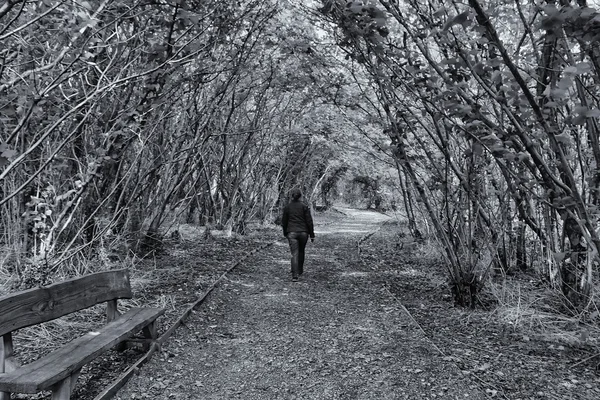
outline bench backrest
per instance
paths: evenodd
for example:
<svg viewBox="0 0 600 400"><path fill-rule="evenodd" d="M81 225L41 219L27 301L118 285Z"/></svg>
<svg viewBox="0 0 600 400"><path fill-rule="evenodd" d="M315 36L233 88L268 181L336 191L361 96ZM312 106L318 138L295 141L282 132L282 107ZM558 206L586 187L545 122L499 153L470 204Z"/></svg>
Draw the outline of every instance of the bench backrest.
<svg viewBox="0 0 600 400"><path fill-rule="evenodd" d="M79 310L85 309L100 303L122 298L132 298L128 269L111 271L96 273L52 284L46 287L35 288L0 297L0 336L18 329L52 320Z"/></svg>

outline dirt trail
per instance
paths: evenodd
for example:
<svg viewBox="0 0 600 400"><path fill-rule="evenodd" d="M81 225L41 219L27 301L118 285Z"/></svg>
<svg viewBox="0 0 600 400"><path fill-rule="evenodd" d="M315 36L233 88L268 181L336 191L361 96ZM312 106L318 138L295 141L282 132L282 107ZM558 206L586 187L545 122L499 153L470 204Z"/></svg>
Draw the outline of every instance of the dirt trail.
<svg viewBox="0 0 600 400"><path fill-rule="evenodd" d="M308 244L305 272L298 283L291 282L287 243L282 242L262 252L234 271L164 347L118 395L118 399L434 399L483 399L487 396L451 362L445 360L411 320L398 302L381 284L368 265L364 265L357 253L357 241L383 223L387 217L377 213L342 210L347 215L332 224L322 225L317 221L315 244Z"/></svg>

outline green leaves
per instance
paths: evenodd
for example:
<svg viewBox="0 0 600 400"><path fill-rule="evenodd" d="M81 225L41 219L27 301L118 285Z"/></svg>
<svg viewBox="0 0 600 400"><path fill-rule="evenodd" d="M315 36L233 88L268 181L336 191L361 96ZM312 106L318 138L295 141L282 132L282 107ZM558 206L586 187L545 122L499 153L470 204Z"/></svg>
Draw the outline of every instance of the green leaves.
<svg viewBox="0 0 600 400"><path fill-rule="evenodd" d="M347 8L353 13L357 14L361 14L362 13L364 8L363 3L362 1L353 1L348 3Z"/></svg>
<svg viewBox="0 0 600 400"><path fill-rule="evenodd" d="M374 43L374 47L375 51L383 51L380 42L382 37L387 37L389 34L389 30L386 25L387 23L387 16L386 12L380 9L374 4L361 1L353 1L347 3L344 12L345 16L339 24L351 35L355 35L363 37L368 41Z"/></svg>
<svg viewBox="0 0 600 400"><path fill-rule="evenodd" d="M1 143L0 146L0 167L4 167L4 166L9 164L11 159L17 154L17 152L8 148L8 147L5 143Z"/></svg>
<svg viewBox="0 0 600 400"><path fill-rule="evenodd" d="M576 106L573 113L577 115L573 118L572 118L571 122L576 125L584 125L587 118L600 118L600 109L593 109L583 106Z"/></svg>
<svg viewBox="0 0 600 400"><path fill-rule="evenodd" d="M542 20L542 28L548 31L552 31L561 28L564 21L566 17L565 13L561 12L554 4L550 4L543 7L542 8L545 14L546 14Z"/></svg>
<svg viewBox="0 0 600 400"><path fill-rule="evenodd" d="M558 143L568 146L572 144L572 141L570 136L568 132L564 132L562 133L554 136L554 137Z"/></svg>
<svg viewBox="0 0 600 400"><path fill-rule="evenodd" d="M580 75L591 72L592 69L592 65L588 62L582 62L575 64L576 65L566 67L563 71L563 73L570 75Z"/></svg>
<svg viewBox="0 0 600 400"><path fill-rule="evenodd" d="M447 31L454 26L459 24L463 26L464 27L468 26L470 24L469 17L469 13L470 12L466 11L464 12L459 14L448 20L442 29L443 31Z"/></svg>
<svg viewBox="0 0 600 400"><path fill-rule="evenodd" d="M439 18L440 18L447 13L447 8L444 6L442 6L436 10L433 14L434 17Z"/></svg>

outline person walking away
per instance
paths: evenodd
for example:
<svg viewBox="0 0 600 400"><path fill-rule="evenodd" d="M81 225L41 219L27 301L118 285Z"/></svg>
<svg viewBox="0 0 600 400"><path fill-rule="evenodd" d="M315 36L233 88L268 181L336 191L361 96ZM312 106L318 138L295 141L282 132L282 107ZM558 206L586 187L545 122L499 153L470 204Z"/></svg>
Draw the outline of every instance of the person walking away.
<svg viewBox="0 0 600 400"><path fill-rule="evenodd" d="M303 272L303 267L305 255L305 247L310 236L312 243L315 237L313 222L309 207L301 201L302 193L299 189L294 189L290 192L291 200L288 205L284 208L282 220L282 224L284 236L288 239L291 253L291 263L292 281L297 282L298 278Z"/></svg>

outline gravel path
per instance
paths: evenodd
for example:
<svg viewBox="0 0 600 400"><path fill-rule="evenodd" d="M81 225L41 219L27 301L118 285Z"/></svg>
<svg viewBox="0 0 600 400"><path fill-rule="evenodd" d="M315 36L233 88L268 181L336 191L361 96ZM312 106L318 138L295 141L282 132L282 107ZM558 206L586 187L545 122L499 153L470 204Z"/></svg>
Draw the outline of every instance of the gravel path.
<svg viewBox="0 0 600 400"><path fill-rule="evenodd" d="M358 257L357 242L383 223L387 217L375 213L346 210L347 216L333 224L320 226L317 221L316 242L308 245L305 272L298 283L291 282L287 243L281 242L258 254L233 272L151 361L119 392L117 399L434 399L483 399L487 396L450 361L445 360L412 321L395 298L373 276L372 270Z"/></svg>

